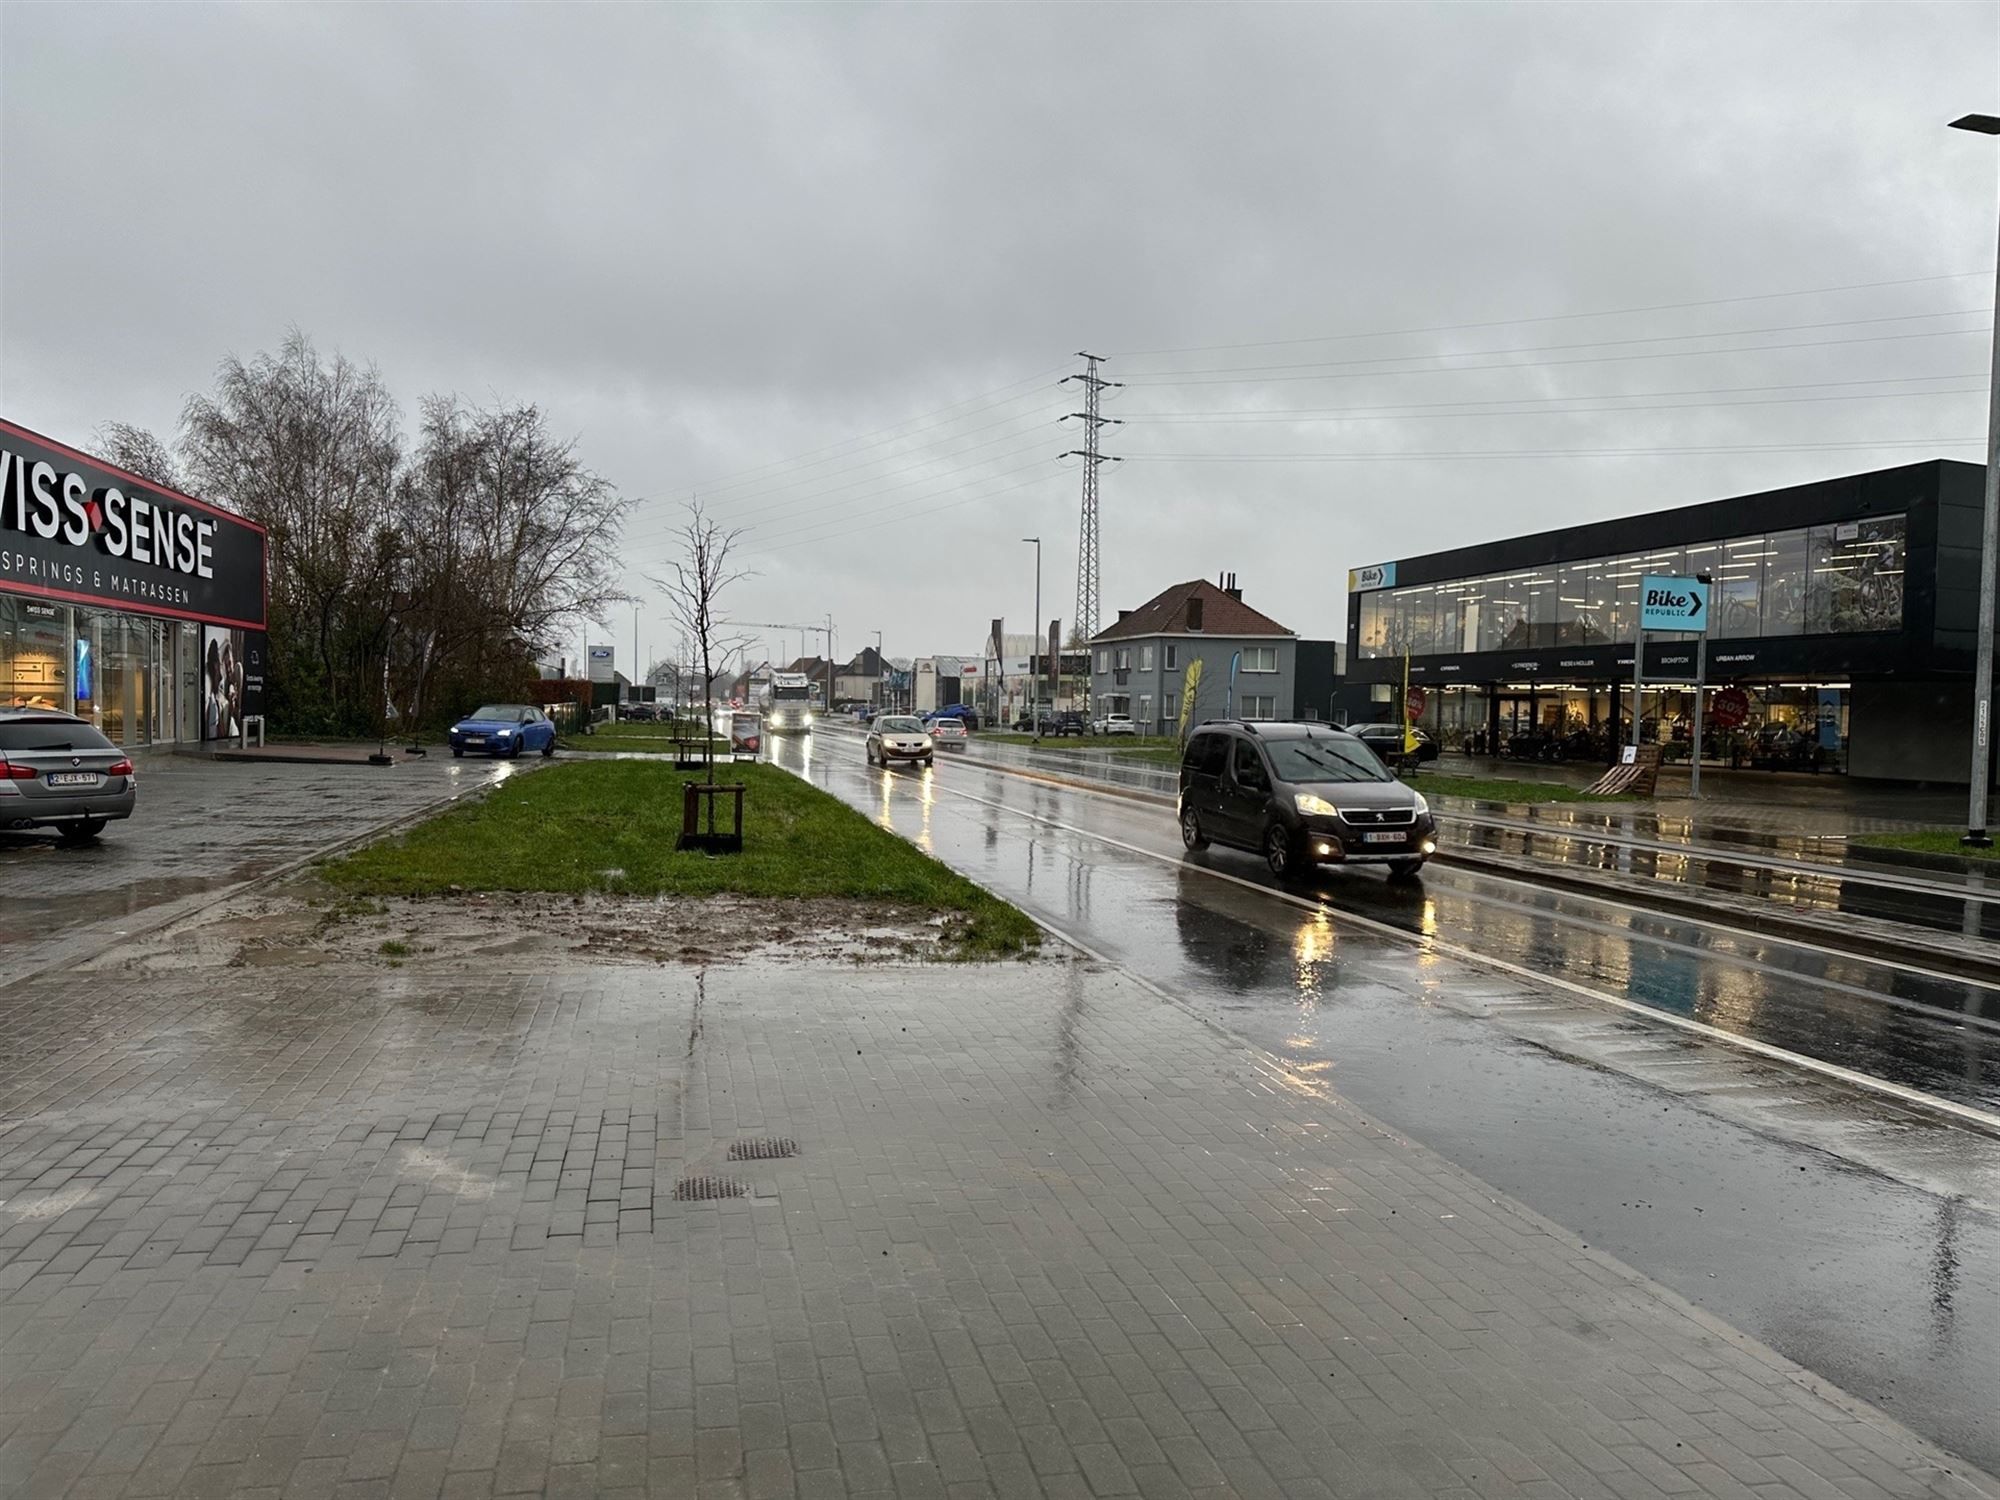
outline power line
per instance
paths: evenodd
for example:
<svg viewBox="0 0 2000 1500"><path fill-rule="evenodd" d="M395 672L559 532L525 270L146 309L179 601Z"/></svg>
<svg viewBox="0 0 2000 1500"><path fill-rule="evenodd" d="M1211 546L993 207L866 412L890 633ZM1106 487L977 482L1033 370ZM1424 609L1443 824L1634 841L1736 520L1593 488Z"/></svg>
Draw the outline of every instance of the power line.
<svg viewBox="0 0 2000 1500"><path fill-rule="evenodd" d="M1991 327L1870 336L1761 345L1734 349L1659 351L1620 355L1589 356L1578 359L1512 361L1424 370L1372 370L1303 375L1269 375L1248 380L1226 377L1132 381L1127 385L1154 388L1218 384L1273 384L1305 380L1376 379L1404 376L1446 375L1494 370L1514 370L1659 359L1756 354L1768 352L1958 336L1988 335L1992 332Z"/></svg>
<svg viewBox="0 0 2000 1500"><path fill-rule="evenodd" d="M1126 455L1129 462L1230 462L1234 463L1347 462L1568 457L1653 456L1661 455L1858 450L1910 447L1927 448L1979 445L1985 440L1981 437L1959 438L1890 439L1867 441L1737 445L1675 446L1641 448L1555 449L1355 453L1232 454L1167 453Z"/></svg>
<svg viewBox="0 0 2000 1500"><path fill-rule="evenodd" d="M1350 414L1322 413L1287 418L1296 422L1365 422L1537 417L1608 413L1719 410L1770 405L1870 401L1916 397L1985 395L1985 386L1966 386L1952 389L1768 398L1730 401L1704 401L1622 406L1550 406L1542 410L1437 411L1378 408L1369 413ZM1270 416L1214 414L1131 416L1124 420L1139 425L1229 425L1237 423L1261 424L1280 420ZM1492 405L1519 405L1532 400L1562 401L1586 398L1523 398L1519 401ZM1385 410L1399 415L1381 415Z"/></svg>
<svg viewBox="0 0 2000 1500"><path fill-rule="evenodd" d="M1986 380L1984 370L1952 374L1877 377L1823 382L1797 382L1744 386L1713 386L1619 393L1581 393L1570 396L1479 398L1420 403L1398 403L1369 407L1313 408L1243 408L1222 412L1128 413L1122 420L1133 424L1181 417L1231 419L1241 416L1280 418L1375 413L1454 407L1526 404L1532 402L1596 399L1607 400L1819 389L1956 380ZM1882 395L1913 394L1885 391Z"/></svg>
<svg viewBox="0 0 2000 1500"><path fill-rule="evenodd" d="M788 458L727 473L712 479L674 486L666 494L675 495L698 490L705 494L733 487L739 479L775 468L783 468L855 445L872 446L863 440L889 435L883 440L892 441L900 430L931 416L937 416L1019 387L1043 381L1066 367L1058 364L1016 381L913 416L903 421ZM990 403L989 407L1008 404L1003 400ZM949 420L927 426L948 425ZM1024 399L1027 393L1008 399ZM976 414L967 411L960 416Z"/></svg>
<svg viewBox="0 0 2000 1500"><path fill-rule="evenodd" d="M1124 359L1187 353L1223 352L1240 349L1295 346L1304 344L1468 331L1542 323L1655 313L1865 290L1873 290L1991 276L1990 269L1973 272L1947 274L1663 304L1442 325L1430 325L1400 329L1320 335L1284 339L1145 350L1117 351L1113 357Z"/></svg>
<svg viewBox="0 0 2000 1500"><path fill-rule="evenodd" d="M1556 352L1707 339L1746 337L1774 333L1872 325L1924 319L1983 315L1992 313L1991 306L1952 311L1769 326L1756 328L1648 336L1549 345L1397 355L1391 354L1336 361L1317 361L1278 365L1225 367L1158 372L1134 377L1132 385L1178 384L1179 380L1161 380L1159 376L1222 374L1259 374L1270 371L1345 368L1365 364L1485 357L1489 355Z"/></svg>

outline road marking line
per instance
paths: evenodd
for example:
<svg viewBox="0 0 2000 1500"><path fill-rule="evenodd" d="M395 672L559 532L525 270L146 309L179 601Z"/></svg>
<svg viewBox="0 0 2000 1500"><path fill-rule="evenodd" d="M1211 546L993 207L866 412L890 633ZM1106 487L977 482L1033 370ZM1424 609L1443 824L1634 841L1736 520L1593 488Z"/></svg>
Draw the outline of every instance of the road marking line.
<svg viewBox="0 0 2000 1500"><path fill-rule="evenodd" d="M1776 944L1831 958L1864 963L1954 985L1969 986L2000 992L2000 983L1932 968L1893 958L1859 953L1777 933L1765 932L1703 917L1699 926L1761 944ZM1445 865L1475 879L1521 886L1612 907L1656 920L1693 922L1697 920L1610 894L1574 892L1555 885L1539 884L1527 875L1510 876L1475 864L1456 862L1447 848L1444 854ZM1113 803L1173 806L1172 799L1149 791L1100 787L991 761L981 761L982 769L1039 784L1064 789ZM1935 1008L1856 990L1856 994L1873 1002L1938 1019L1951 1020L1950 1015ZM1586 918L1550 909L1538 909L1551 920L1588 926ZM1766 967L1746 956L1713 954L1715 958L1753 968ZM1467 891L1466 898L1494 903L1494 898ZM1811 982L1841 989L1837 981L1818 979ZM1785 975L1783 967L1769 966L1769 971Z"/></svg>
<svg viewBox="0 0 2000 1500"><path fill-rule="evenodd" d="M939 791L1012 814L1164 864L1189 869L1281 901L1304 910L1369 930L1398 942L1508 974L1535 985L1550 987L1742 1050L1966 1122L1987 1133L2000 1135L2000 1115L1930 1095L1915 1089L1598 990L1435 937L1411 933L1391 925L1269 887L1232 874L1170 856L1042 814L940 784Z"/></svg>

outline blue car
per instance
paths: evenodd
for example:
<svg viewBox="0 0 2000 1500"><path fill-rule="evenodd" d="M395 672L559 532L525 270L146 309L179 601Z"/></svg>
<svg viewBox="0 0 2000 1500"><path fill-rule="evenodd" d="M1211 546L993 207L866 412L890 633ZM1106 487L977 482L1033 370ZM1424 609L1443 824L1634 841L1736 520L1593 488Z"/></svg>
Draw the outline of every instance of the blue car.
<svg viewBox="0 0 2000 1500"><path fill-rule="evenodd" d="M538 751L545 757L554 755L556 726L538 707L524 705L485 705L451 727L447 737L454 757L461 757L468 752L513 757L528 751Z"/></svg>

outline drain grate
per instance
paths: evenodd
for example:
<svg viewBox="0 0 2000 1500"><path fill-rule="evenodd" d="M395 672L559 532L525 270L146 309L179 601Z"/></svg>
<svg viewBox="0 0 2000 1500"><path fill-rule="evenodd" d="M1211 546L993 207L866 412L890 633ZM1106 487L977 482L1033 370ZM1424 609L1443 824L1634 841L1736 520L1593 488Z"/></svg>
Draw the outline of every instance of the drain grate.
<svg viewBox="0 0 2000 1500"><path fill-rule="evenodd" d="M744 1197L748 1190L745 1184L730 1178L715 1176L687 1177L676 1183L671 1196L676 1201L704 1201Z"/></svg>
<svg viewBox="0 0 2000 1500"><path fill-rule="evenodd" d="M790 1138L752 1138L732 1142L727 1151L728 1159L734 1161L761 1160L772 1160L792 1157L798 1154L797 1142Z"/></svg>

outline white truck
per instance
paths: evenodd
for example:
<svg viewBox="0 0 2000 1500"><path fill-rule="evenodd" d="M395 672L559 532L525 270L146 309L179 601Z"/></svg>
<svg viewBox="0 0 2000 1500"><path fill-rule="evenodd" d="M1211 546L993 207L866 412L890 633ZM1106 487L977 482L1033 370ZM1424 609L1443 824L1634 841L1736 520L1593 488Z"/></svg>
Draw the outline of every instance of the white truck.
<svg viewBox="0 0 2000 1500"><path fill-rule="evenodd" d="M808 731L815 722L818 699L818 688L805 673L773 672L765 689L761 706L765 730L770 733L796 733Z"/></svg>

